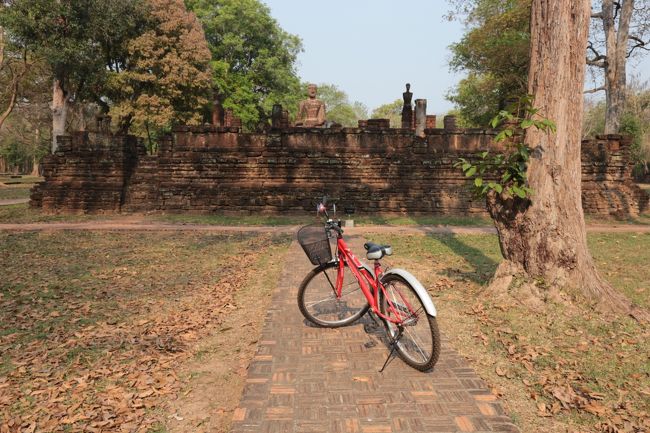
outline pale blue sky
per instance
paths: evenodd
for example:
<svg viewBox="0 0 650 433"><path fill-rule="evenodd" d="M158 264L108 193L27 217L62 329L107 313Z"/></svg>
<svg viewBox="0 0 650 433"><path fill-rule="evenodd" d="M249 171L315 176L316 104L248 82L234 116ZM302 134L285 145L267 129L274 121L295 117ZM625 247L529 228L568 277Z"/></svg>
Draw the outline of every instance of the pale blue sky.
<svg viewBox="0 0 650 433"><path fill-rule="evenodd" d="M303 81L334 84L347 93L352 101L361 101L371 110L382 104L391 102L401 97L406 82L410 82L414 98L424 98L428 100L428 113L441 115L453 107L443 96L462 76L452 73L447 65L450 55L448 46L462 37L463 27L461 23L448 21L443 17L448 11L448 3L443 0L327 0L323 1L305 0L261 0L270 7L272 15L286 31L300 36L303 42L304 52L299 55L298 73ZM643 80L650 80L650 54L639 64L631 65L632 73L640 74Z"/></svg>

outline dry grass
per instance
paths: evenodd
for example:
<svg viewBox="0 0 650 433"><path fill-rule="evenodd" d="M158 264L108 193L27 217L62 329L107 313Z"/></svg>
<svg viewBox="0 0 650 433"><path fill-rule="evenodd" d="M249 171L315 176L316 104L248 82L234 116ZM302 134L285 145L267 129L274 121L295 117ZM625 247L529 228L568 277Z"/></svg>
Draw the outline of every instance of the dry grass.
<svg viewBox="0 0 650 433"><path fill-rule="evenodd" d="M482 290L501 258L495 236L384 236L378 240L393 244L395 255L391 264L412 269L433 295L438 310L441 329L451 340L454 346L504 399L510 413L523 432L641 432L650 429L650 333L648 327L637 323L628 317L606 318L584 306L579 300L568 297L559 302L549 301L543 311L533 311L514 302L507 302L485 296ZM605 277L639 304L647 308L649 284L647 266L650 247L650 235L614 234L591 235L589 241L599 266Z"/></svg>

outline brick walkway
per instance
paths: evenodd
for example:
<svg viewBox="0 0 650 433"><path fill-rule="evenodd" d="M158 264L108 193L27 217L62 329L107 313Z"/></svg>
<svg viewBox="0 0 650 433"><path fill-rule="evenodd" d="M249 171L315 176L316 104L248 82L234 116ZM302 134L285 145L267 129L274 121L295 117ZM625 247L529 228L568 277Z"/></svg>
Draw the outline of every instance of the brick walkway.
<svg viewBox="0 0 650 433"><path fill-rule="evenodd" d="M376 327L366 315L360 322L344 328L332 329L310 327L299 311L296 301L298 285L312 267L295 241L290 248L279 286L275 291L255 357L250 366L242 399L233 416L233 432L288 433L477 432L519 432L485 384L443 338L443 349L438 363L433 372L422 373L409 367L398 358L394 359L383 373L378 373L388 353L382 327ZM352 251L362 251L361 239L351 239Z"/></svg>

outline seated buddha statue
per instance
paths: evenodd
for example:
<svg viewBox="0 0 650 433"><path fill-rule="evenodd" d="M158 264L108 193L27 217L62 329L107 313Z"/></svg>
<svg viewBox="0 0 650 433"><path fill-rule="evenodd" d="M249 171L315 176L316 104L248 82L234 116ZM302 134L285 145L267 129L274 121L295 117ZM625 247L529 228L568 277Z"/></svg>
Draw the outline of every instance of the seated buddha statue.
<svg viewBox="0 0 650 433"><path fill-rule="evenodd" d="M299 105L295 126L302 127L322 127L325 123L326 108L324 103L316 98L317 92L317 86L311 83L308 87L308 99L301 101Z"/></svg>

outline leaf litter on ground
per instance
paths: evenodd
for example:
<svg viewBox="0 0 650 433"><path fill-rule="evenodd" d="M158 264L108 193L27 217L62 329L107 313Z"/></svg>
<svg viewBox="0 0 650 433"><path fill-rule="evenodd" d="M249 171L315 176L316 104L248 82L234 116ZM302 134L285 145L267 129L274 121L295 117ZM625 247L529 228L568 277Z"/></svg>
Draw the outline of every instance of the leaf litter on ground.
<svg viewBox="0 0 650 433"><path fill-rule="evenodd" d="M266 235L99 234L94 233L21 234L2 233L1 237L0 264L5 273L0 294L0 433L77 431L98 432L148 432L157 422L156 408L179 392L180 384L176 371L181 363L190 356L195 343L222 323L224 315L239 307L233 300L233 293L247 281L250 269L266 244L287 241L281 237Z"/></svg>

